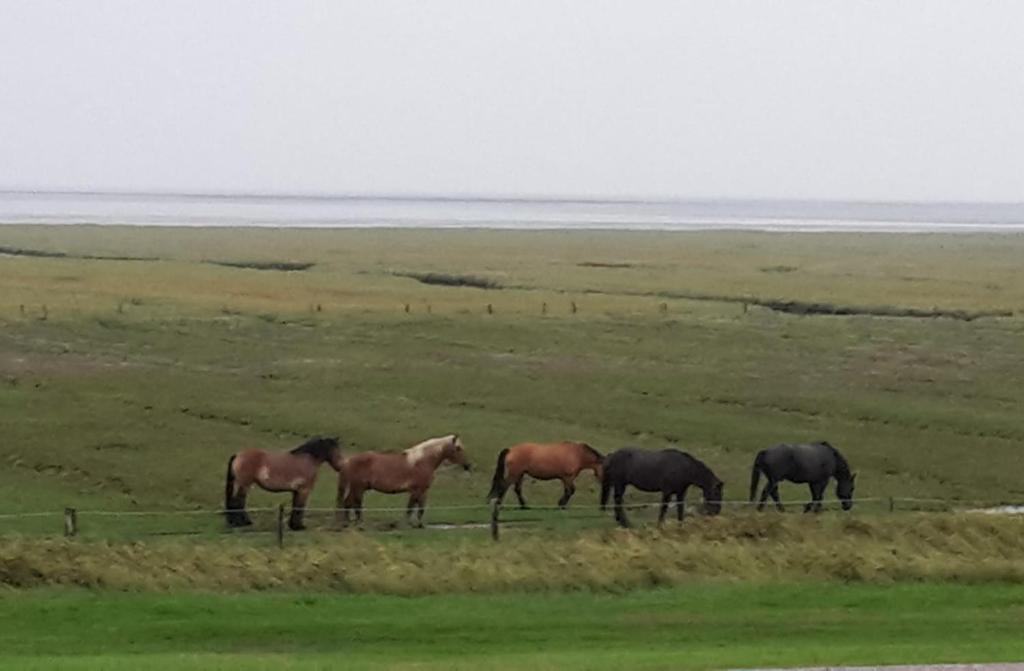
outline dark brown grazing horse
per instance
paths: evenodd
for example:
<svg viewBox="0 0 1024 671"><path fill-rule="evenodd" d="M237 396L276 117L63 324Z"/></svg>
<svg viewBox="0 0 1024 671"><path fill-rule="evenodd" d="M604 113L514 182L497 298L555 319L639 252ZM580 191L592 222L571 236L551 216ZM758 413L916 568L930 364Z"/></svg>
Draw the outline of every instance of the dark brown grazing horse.
<svg viewBox="0 0 1024 671"><path fill-rule="evenodd" d="M343 524L348 524L351 510L355 511L356 521L361 523L363 497L366 491L373 490L390 494L409 492L406 514L411 525L421 527L427 491L432 483L436 469L443 463L448 462L463 466L466 471L471 467L457 433L427 440L401 452L366 452L355 454L345 459L343 469L339 471L337 503ZM414 515L418 507L418 516L414 522Z"/></svg>
<svg viewBox="0 0 1024 671"><path fill-rule="evenodd" d="M229 526L248 526L253 523L245 510L246 498L249 489L254 483L265 490L273 492L292 492L292 508L289 519L289 527L293 530L303 530L303 510L315 483L320 466L326 461L338 472L342 467L342 458L338 437L314 437L288 452L269 452L258 449L246 449L231 456L228 462L225 491L225 512Z"/></svg>
<svg viewBox="0 0 1024 671"><path fill-rule="evenodd" d="M499 505L509 486L514 484L514 489L522 509L528 508L522 493L523 478L527 475L540 480L560 479L565 490L557 505L565 508L575 492L574 482L582 470L591 469L600 482L602 475L602 455L585 443L564 441L557 443L521 443L503 450L499 454L490 492L488 496L489 500L497 499Z"/></svg>

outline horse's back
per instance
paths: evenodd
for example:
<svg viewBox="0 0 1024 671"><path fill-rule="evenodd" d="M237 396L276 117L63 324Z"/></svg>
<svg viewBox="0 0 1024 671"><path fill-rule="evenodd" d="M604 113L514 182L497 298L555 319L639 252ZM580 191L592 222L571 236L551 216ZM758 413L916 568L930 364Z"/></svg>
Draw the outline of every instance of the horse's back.
<svg viewBox="0 0 1024 671"><path fill-rule="evenodd" d="M772 476L791 480L797 482L813 481L832 474L835 467L835 448L825 441L811 443L782 443L760 451L757 462L767 468Z"/></svg>
<svg viewBox="0 0 1024 671"><path fill-rule="evenodd" d="M516 444L510 448L506 458L506 467L512 472L526 473L537 479L548 479L562 477L578 469L579 463L580 446L576 443L565 441L554 443L539 443L529 442Z"/></svg>
<svg viewBox="0 0 1024 671"><path fill-rule="evenodd" d="M665 458L662 451L654 451L631 447L626 447L611 453L606 459L604 467L605 473L612 483L630 485L645 491L659 491L665 487L669 475L663 467Z"/></svg>

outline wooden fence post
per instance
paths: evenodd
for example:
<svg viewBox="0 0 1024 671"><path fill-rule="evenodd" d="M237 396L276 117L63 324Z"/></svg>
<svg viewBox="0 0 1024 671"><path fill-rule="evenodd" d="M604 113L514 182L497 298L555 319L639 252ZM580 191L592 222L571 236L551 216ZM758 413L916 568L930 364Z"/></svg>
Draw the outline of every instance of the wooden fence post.
<svg viewBox="0 0 1024 671"><path fill-rule="evenodd" d="M499 516L500 504L498 498L492 499L490 528L492 540L497 541L499 540Z"/></svg>
<svg viewBox="0 0 1024 671"><path fill-rule="evenodd" d="M283 549L284 543L284 530L285 508L284 504L279 504L277 519L277 529L276 534L278 547Z"/></svg>
<svg viewBox="0 0 1024 671"><path fill-rule="evenodd" d="M894 498L890 496L888 500L889 500L889 512L894 512L895 508Z"/></svg>
<svg viewBox="0 0 1024 671"><path fill-rule="evenodd" d="M64 511L64 533L65 537L72 537L77 535L77 513L75 508L66 507Z"/></svg>

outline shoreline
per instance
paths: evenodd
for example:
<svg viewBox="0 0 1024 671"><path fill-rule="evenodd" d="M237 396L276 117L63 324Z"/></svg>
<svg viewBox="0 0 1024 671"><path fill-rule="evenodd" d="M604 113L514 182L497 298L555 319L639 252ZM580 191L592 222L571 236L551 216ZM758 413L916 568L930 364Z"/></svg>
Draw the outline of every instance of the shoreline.
<svg viewBox="0 0 1024 671"><path fill-rule="evenodd" d="M988 223L888 221L884 222L836 220L762 220L752 221L720 220L684 222L654 222L646 221L624 222L528 222L508 220L476 220L470 221L432 220L302 220L291 222L275 220L226 220L208 219L192 221L180 221L173 218L152 220L118 220L114 221L35 219L26 218L0 219L0 227L51 226L74 226L152 228L253 228L291 230L363 229L428 231L437 230L552 232L650 232L673 233L704 232L815 233L901 234L996 234L1005 235L1024 234L1024 223Z"/></svg>

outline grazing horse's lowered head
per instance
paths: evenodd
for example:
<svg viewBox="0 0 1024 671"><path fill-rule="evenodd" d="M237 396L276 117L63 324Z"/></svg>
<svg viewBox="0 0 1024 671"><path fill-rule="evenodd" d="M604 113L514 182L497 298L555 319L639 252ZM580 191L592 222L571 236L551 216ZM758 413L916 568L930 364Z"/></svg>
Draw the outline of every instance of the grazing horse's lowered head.
<svg viewBox="0 0 1024 671"><path fill-rule="evenodd" d="M837 480L836 491L836 495L840 502L841 506L844 511L850 510L853 505L853 497L855 486L856 473L851 473L848 478L841 478Z"/></svg>
<svg viewBox="0 0 1024 671"><path fill-rule="evenodd" d="M591 468L594 475L599 483L603 480L604 455L603 455L587 443L578 443L584 452L584 461L583 468Z"/></svg>
<svg viewBox="0 0 1024 671"><path fill-rule="evenodd" d="M827 441L822 440L817 443L829 450L834 454L836 463L834 476L836 479L836 497L839 499L841 507L844 511L849 511L853 505L853 496L855 488L856 473L852 472L847 461L838 450Z"/></svg>
<svg viewBox="0 0 1024 671"><path fill-rule="evenodd" d="M704 498L704 514L709 515L716 515L721 512L724 489L724 482L716 477L712 475L714 481L702 487Z"/></svg>
<svg viewBox="0 0 1024 671"><path fill-rule="evenodd" d="M340 472L343 466L343 460L339 437L327 437L315 436L289 452L294 455L307 454L317 461L328 463L336 472Z"/></svg>

